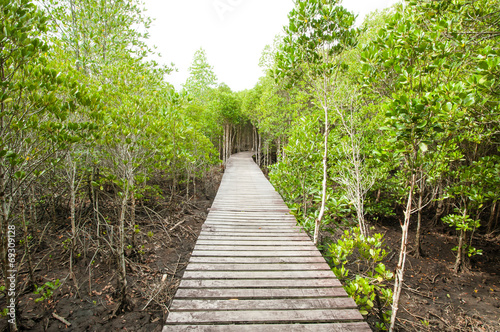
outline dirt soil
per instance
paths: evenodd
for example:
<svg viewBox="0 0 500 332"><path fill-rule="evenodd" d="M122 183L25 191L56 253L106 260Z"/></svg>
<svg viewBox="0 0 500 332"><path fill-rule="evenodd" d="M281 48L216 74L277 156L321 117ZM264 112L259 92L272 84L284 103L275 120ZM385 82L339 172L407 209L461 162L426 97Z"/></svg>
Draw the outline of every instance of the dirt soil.
<svg viewBox="0 0 500 332"><path fill-rule="evenodd" d="M68 259L61 243L69 228L52 225L35 255L35 262L44 259L36 272L38 285L59 279L62 284L48 300L34 302L39 296L28 290L19 296L18 314L22 331L161 331L171 302L187 264L217 189L217 183L211 194L193 198L187 201L179 197L169 202L159 214L168 216L153 222L150 215L138 209L137 217L142 235L151 232L152 236L143 235L142 241L145 245L141 253L127 252L129 260L128 273L129 294L133 309L124 313L112 315L117 306L115 290L117 277L111 257L98 253L93 257L81 257L76 264L79 292L75 291L74 282L68 278ZM408 257L405 278L405 285L401 298L397 331L500 331L500 238L486 240L477 236L474 245L484 251L483 256L472 257L470 270L457 275L453 272L454 253L451 249L456 245L456 239L450 229L429 229L424 232L422 258ZM373 225L376 232L385 234L385 243L390 251L384 263L394 271L397 262L401 235L399 224L392 219ZM28 276L21 271L18 284L21 288ZM6 331L6 319L0 319L0 331ZM72 325L67 325L55 317L62 317ZM0 305L4 308L5 300L0 298ZM336 237L325 231L324 236ZM368 319L374 330L374 320ZM414 240L411 231L410 244Z"/></svg>
<svg viewBox="0 0 500 332"><path fill-rule="evenodd" d="M113 258L106 254L97 253L94 257L80 257L76 264L75 271L78 281L79 289L77 293L74 281L68 279L68 255L60 244L70 231L65 227L50 226L40 248L34 255L34 262L44 259L42 264L36 269L37 283L41 285L48 281L60 280L61 286L55 290L51 297L43 301L35 302L40 295L34 294L33 290L27 290L18 296L18 315L21 331L143 331L153 332L162 330L170 303L176 291L195 245L198 236L214 197L218 186L218 181L209 196L203 195L186 200L180 197L165 203L158 215L167 215L164 219L152 217L143 209L137 208L137 219L141 232L140 243L145 245L139 252L126 251L128 260L127 277L131 310L119 314L113 315L117 305L116 283L117 277ZM17 288L21 289L27 279L27 273L20 272ZM0 331L7 331L6 318L1 318L0 323ZM5 300L0 298L0 306L5 308ZM63 318L72 325L66 324L56 317ZM219 182L221 176L217 174ZM89 272L89 264L92 268Z"/></svg>
<svg viewBox="0 0 500 332"><path fill-rule="evenodd" d="M478 249L483 249L483 255L472 257L468 271L457 274L453 270L455 259L455 252L451 250L457 245L457 240L451 229L443 228L425 229L422 244L423 254L421 258L415 258L411 251L407 258L403 292L401 296L397 325L398 331L478 331L496 332L500 331L500 237L487 240L483 237L476 236L473 245ZM393 272L396 268L401 238L401 232L398 221L388 220L382 223L375 224L373 232L384 234L385 243L389 252L384 262ZM409 248L413 248L414 236L414 230L410 230ZM367 319L373 330L377 332L374 319ZM341 235L330 235L333 239Z"/></svg>
<svg viewBox="0 0 500 332"><path fill-rule="evenodd" d="M429 229L424 232L424 238L422 243L423 257L417 258L410 255L407 260L404 291L401 296L401 307L399 313L399 327L401 331L500 331L500 239L487 241L483 238L476 238L474 246L483 250L483 255L472 257L469 271L456 274L453 269L455 260L455 252L451 250L457 245L457 237L448 229ZM377 231L385 234L386 242L389 247L397 251L400 245L401 233L400 229L386 226L379 226ZM398 254L387 256L391 259L385 262L393 271L396 267ZM410 236L411 244L415 239Z"/></svg>

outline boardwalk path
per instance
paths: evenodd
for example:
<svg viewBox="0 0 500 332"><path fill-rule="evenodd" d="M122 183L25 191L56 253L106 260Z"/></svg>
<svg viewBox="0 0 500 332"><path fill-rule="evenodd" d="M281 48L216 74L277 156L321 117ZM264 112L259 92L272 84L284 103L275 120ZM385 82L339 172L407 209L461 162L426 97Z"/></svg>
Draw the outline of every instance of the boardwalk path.
<svg viewBox="0 0 500 332"><path fill-rule="evenodd" d="M235 154L230 158L219 190L203 228L171 307L164 332L187 331L340 331L371 331L356 308L354 301L349 298L310 239L296 224L295 218L289 214L286 205L251 158L251 152Z"/></svg>

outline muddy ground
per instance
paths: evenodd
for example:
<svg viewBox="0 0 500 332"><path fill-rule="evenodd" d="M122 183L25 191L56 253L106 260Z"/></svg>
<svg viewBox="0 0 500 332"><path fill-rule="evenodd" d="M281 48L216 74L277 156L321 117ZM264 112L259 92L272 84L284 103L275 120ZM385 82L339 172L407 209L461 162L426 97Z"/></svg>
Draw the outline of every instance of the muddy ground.
<svg viewBox="0 0 500 332"><path fill-rule="evenodd" d="M410 253L407 257L406 270L398 315L397 326L398 331L460 331L495 332L500 331L500 237L490 238L475 236L473 245L478 249L483 249L483 255L472 257L468 271L457 274L453 270L455 259L455 252L451 249L457 245L457 239L452 230L443 226L426 229L423 233L422 249L423 253L421 258L415 258L411 249L414 239L414 230L410 228ZM369 224L373 227L372 232L383 233L388 254L384 262L393 272L397 264L401 238L401 230L397 220L386 220L382 222ZM323 236L330 242L334 241L342 236L342 230L323 232ZM373 330L378 331L375 327L376 317L369 317L368 321ZM355 271L357 267L347 265L351 270Z"/></svg>
<svg viewBox="0 0 500 332"><path fill-rule="evenodd" d="M39 244L35 243L33 257L34 263L40 262L35 273L37 285L42 285L48 282L60 281L60 285L46 300L34 302L42 296L34 293L33 289L25 289L27 278L26 267L21 265L17 289L24 290L18 297L17 315L21 331L161 331L171 302L190 257L203 223L216 193L222 174L218 170L210 184L210 190L199 190L199 194L188 198L181 192L168 200L151 200L144 206L138 206L136 217L140 232L137 238L140 250L126 250L128 263L127 276L129 291L130 311L114 314L118 306L116 293L117 279L115 260L108 251L91 251L77 258L75 273L77 277L78 292L73 281L68 276L68 253L62 242L70 232L67 221L67 211L60 211L58 221L49 223ZM7 331L7 323L4 316L0 321L0 331ZM103 207L103 214L109 212L112 216L113 206ZM5 297L0 294L0 307L5 308ZM18 260L24 255L19 244ZM71 326L61 320L66 320ZM107 246L101 243L102 248Z"/></svg>
<svg viewBox="0 0 500 332"><path fill-rule="evenodd" d="M455 252L451 250L457 245L457 239L452 229L444 228L426 229L422 245L423 257L417 258L410 255L407 261L404 285L404 290L401 296L401 308L399 312L399 327L401 331L500 331L500 237L489 239L476 235L474 246L483 250L483 255L471 257L469 271L456 274L453 269L455 260ZM387 225L376 225L376 232L384 233L388 247L397 252L400 246L401 230L392 223ZM393 271L396 267L398 256L389 254L386 263ZM413 242L412 235L409 240Z"/></svg>
<svg viewBox="0 0 500 332"><path fill-rule="evenodd" d="M39 296L28 290L19 295L18 315L22 331L161 331L168 311L168 307L176 291L216 191L217 182L209 195L203 194L187 199L178 197L168 202L160 202L156 209L165 218L156 218L138 208L138 220L145 245L141 253L128 251L128 279L131 310L122 314L113 315L117 305L115 290L116 284L116 273L110 256L98 252L95 256L79 258L76 267L79 288L77 293L74 282L68 279L68 258L60 240L66 236L69 228L59 225L52 225L34 256L36 261L42 261L36 272L38 284L59 279L62 285L46 301L34 302ZM484 251L483 256L472 257L470 271L456 275L453 271L454 253L451 249L456 245L456 239L451 231L445 228L426 229L424 233L422 258L408 257L404 291L402 295L398 321L398 331L500 331L500 237L486 239L476 235L475 246ZM385 234L385 241L389 252L385 264L393 270L397 262L401 234L399 225L394 219L372 225L376 231ZM19 288L26 282L27 276L21 269ZM0 332L6 329L6 319L0 319ZM331 234L324 232L334 240L341 233ZM63 318L72 325L67 325L56 317ZM5 300L0 297L0 305L5 306ZM374 326L374 319L368 319L369 323Z"/></svg>

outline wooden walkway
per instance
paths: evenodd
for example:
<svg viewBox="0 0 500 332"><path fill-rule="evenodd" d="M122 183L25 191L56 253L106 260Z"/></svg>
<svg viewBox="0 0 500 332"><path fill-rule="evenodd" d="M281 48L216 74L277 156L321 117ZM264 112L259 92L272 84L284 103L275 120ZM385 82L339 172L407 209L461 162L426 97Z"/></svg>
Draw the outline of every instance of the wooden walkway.
<svg viewBox="0 0 500 332"><path fill-rule="evenodd" d="M222 182L174 299L163 332L188 331L324 331L371 331L356 307L353 300L349 298L317 249L307 235L296 225L296 221L281 198L251 158L250 152L233 155L229 160Z"/></svg>

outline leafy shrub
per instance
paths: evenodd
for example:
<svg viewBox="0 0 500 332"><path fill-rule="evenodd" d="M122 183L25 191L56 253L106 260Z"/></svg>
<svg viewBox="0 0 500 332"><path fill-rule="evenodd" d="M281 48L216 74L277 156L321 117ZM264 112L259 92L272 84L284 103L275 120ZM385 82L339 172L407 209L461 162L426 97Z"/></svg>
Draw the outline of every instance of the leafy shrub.
<svg viewBox="0 0 500 332"><path fill-rule="evenodd" d="M377 328L381 330L386 330L390 317L390 311L392 296L392 291L386 283L393 279L393 273L381 262L387 255L386 250L382 248L383 244L383 234L375 234L372 236L363 236L357 227L350 230L345 230L341 238L336 243L330 244L328 255L332 258L333 267L332 269L339 280L343 282L346 291L355 301L363 315L377 314L379 318ZM354 276L350 275L350 271L346 266L355 266L357 270Z"/></svg>

